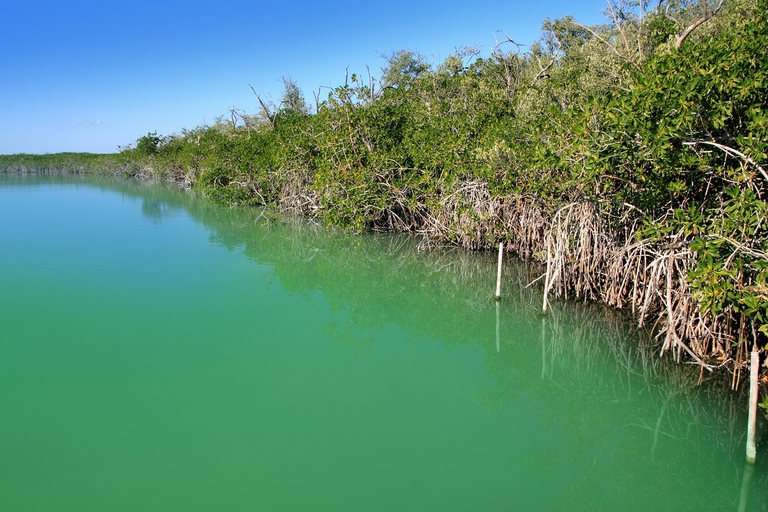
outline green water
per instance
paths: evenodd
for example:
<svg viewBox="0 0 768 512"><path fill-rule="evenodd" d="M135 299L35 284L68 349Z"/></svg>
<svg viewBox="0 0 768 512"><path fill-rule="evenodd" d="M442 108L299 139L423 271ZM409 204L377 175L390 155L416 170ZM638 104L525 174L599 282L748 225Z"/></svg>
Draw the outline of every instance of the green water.
<svg viewBox="0 0 768 512"><path fill-rule="evenodd" d="M534 270L508 262L499 306L490 299L495 287L495 255L419 249L417 241L390 235L355 236L262 212L217 207L173 186L99 178L0 176L0 511L257 511L768 510L768 457L765 422L761 422L757 466L744 474L745 398L709 381L698 387L699 371L658 358L622 320L597 307L556 303L545 320L539 315L540 291L523 287L535 277Z"/></svg>

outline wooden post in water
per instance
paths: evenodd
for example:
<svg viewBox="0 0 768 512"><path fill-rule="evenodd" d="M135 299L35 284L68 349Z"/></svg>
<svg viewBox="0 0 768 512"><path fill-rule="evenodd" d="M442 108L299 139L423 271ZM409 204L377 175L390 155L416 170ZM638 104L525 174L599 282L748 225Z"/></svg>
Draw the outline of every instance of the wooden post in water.
<svg viewBox="0 0 768 512"><path fill-rule="evenodd" d="M503 242L499 242L498 264L497 277L496 290L494 300L500 300L501 296L500 294L501 282L502 261L503 257Z"/></svg>
<svg viewBox="0 0 768 512"><path fill-rule="evenodd" d="M756 460L756 453L755 434L758 396L758 381L759 359L759 353L755 344L751 352L750 371L750 381L748 419L747 438L747 464L754 464Z"/></svg>

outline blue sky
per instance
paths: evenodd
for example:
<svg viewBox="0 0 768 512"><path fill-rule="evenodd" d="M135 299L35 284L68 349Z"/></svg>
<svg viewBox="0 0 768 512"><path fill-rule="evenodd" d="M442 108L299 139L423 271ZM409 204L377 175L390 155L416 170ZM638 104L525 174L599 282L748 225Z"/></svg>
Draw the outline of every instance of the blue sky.
<svg viewBox="0 0 768 512"><path fill-rule="evenodd" d="M401 49L415 50L437 64L460 46L481 45L484 56L489 54L499 30L527 46L540 36L541 21L571 14L584 24L602 23L605 0L553 0L489 2L403 1L372 2L339 0L331 2L192 1L134 0L63 1L7 0L0 9L0 154L81 151L110 153L151 131L166 135L212 122L233 107L255 113L258 105L249 84L264 97L280 98L282 75L295 79L310 103L318 87L341 85L348 67L350 73L366 74L366 64L376 78L385 62L380 55Z"/></svg>

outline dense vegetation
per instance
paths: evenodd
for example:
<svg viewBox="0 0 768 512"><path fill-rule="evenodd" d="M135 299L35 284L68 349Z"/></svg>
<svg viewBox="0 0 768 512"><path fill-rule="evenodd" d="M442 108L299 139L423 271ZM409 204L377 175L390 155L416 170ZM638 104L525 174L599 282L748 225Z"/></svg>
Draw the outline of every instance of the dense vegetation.
<svg viewBox="0 0 768 512"><path fill-rule="evenodd" d="M697 362L704 368L727 367L738 385L749 349L765 346L768 329L768 205L766 201L768 135L768 0L662 0L654 9L635 2L609 3L605 25L583 26L571 17L544 21L541 41L526 49L504 35L487 58L476 48L462 48L437 65L406 49L390 54L380 76L349 74L344 84L317 94L311 108L294 82L287 78L280 104L265 102L257 95L259 112L253 116L235 108L215 123L163 137L151 132L117 156L79 156L63 167L92 162L118 172L183 180L216 200L233 205L273 205L356 230L398 230L473 249L488 249L503 241L510 252L546 264L544 309L549 294L600 301L633 311L641 324L654 322L663 350ZM12 157L0 157L0 168L36 167Z"/></svg>

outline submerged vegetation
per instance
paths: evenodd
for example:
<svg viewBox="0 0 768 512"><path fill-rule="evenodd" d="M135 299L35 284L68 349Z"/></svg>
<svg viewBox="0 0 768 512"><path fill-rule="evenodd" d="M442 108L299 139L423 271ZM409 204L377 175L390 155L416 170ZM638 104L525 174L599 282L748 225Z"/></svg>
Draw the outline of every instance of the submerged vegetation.
<svg viewBox="0 0 768 512"><path fill-rule="evenodd" d="M415 233L437 244L451 244L470 249L489 249L504 241L506 250L547 267L542 280L545 309L549 295L600 301L632 312L641 325L653 325L663 351L707 369L728 368L737 387L753 348L764 349L768 332L768 51L768 0L663 0L654 7L632 1L608 3L605 24L584 27L571 17L544 21L542 38L528 49L502 34L487 58L476 48L463 47L436 65L414 51L402 50L388 55L381 76L349 74L343 85L316 93L311 108L295 83L288 78L279 105L257 97L257 114L234 109L215 123L166 136L150 133L116 155L17 155L0 157L0 170L61 169L94 170L183 181L216 200L229 205L269 205L356 230L388 230Z"/></svg>

